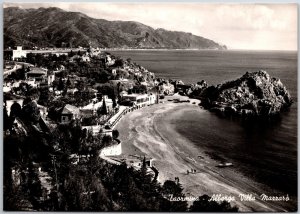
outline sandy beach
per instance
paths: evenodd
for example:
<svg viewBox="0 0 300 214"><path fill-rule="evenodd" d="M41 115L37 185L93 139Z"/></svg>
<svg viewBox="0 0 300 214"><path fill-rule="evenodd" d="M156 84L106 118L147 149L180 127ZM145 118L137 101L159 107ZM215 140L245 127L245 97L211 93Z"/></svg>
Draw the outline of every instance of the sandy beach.
<svg viewBox="0 0 300 214"><path fill-rule="evenodd" d="M233 205L237 205L240 211L284 211L278 202L269 202L258 200L261 188L260 184L254 182L230 168L219 168L215 166L219 163L210 158L198 147L177 132L174 127L174 120L183 114L187 111L192 111L200 115L204 110L198 106L199 101L190 99L191 103L176 103L167 100L177 98L175 97L166 97L161 103L143 108L129 113L123 117L116 127L120 134L120 139L122 142L122 151L124 155L146 155L153 158L155 167L159 170L158 182L163 183L166 179L173 180L178 177L184 188L184 193L188 196L199 196L205 194L212 196L214 194L221 194L224 196L234 196L235 200L230 203ZM251 193L256 196L256 201L241 201L239 195L242 194L249 194ZM197 173L186 173L192 169ZM182 96L181 99L189 99Z"/></svg>

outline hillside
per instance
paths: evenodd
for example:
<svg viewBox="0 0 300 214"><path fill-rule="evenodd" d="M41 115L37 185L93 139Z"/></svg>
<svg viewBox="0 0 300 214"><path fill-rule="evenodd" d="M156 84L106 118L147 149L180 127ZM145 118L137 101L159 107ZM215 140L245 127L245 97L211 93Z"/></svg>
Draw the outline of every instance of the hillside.
<svg viewBox="0 0 300 214"><path fill-rule="evenodd" d="M4 8L4 48L13 47L17 45L22 45L26 48L30 48L34 46L41 47L76 47L80 46L87 47L90 45L105 48L159 48L182 49L226 49L226 46L223 46L211 40L189 33L173 31L168 31L164 29L154 29L148 26L138 22L128 21L109 21L102 19L95 19L78 12L68 12L58 8L21 9L16 7Z"/></svg>

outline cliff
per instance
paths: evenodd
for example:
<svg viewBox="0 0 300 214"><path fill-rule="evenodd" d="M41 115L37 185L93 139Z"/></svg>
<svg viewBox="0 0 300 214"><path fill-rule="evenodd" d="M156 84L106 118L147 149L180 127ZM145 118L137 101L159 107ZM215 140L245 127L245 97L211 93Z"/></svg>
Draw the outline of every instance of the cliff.
<svg viewBox="0 0 300 214"><path fill-rule="evenodd" d="M198 89L198 94L195 94L202 100L202 106L210 110L218 113L222 115L236 115L246 117L272 117L287 109L292 103L292 99L288 91L279 79L270 76L266 71L261 70L259 71L245 74L239 79L214 86L206 87L199 91L199 86Z"/></svg>

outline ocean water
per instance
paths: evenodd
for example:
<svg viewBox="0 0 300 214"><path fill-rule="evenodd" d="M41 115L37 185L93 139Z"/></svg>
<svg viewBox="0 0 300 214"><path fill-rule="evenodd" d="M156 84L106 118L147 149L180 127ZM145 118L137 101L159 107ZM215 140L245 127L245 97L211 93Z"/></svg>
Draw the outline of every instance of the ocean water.
<svg viewBox="0 0 300 214"><path fill-rule="evenodd" d="M207 111L200 114L194 114L194 112L188 112L181 118L174 119L173 123L176 124L176 130L202 149L212 158L222 161L233 162L234 168L246 176L273 189L275 193L279 192L293 196L297 196L297 82L297 52L263 51L150 51L111 51L111 53L124 58L129 58L145 67L150 71L155 73L157 77L180 79L187 83L195 83L201 80L205 80L210 84L217 84L240 77L247 71L256 71L262 69L266 70L271 76L279 78L290 92L294 102L289 111L282 113L281 120L276 122L262 123L252 123L221 118L214 114Z"/></svg>

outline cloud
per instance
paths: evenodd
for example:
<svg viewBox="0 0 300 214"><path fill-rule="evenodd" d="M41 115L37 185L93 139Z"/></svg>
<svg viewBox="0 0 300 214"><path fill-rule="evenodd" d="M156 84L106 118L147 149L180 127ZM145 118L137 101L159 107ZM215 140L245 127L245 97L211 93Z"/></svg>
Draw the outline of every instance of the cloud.
<svg viewBox="0 0 300 214"><path fill-rule="evenodd" d="M30 4L16 4L24 8L33 8L54 6L69 11L81 12L94 18L100 18L110 20L128 20L137 21L155 28L164 28L169 30L190 32L194 34L212 39L220 43L225 44L232 48L238 49L242 48L253 49L297 49L297 4L214 4L192 3L111 3L106 2L92 3L76 3L60 2L58 3ZM4 7L11 6L17 6L14 4L5 3Z"/></svg>

